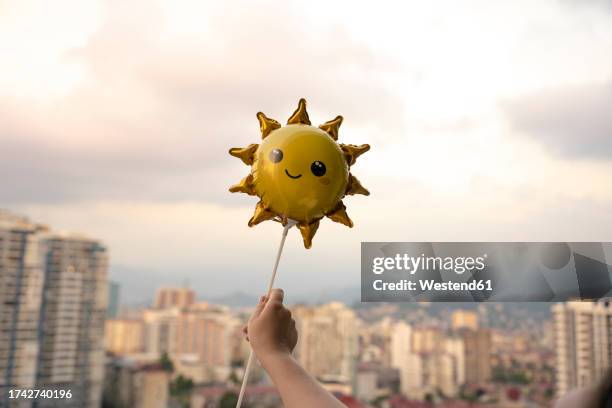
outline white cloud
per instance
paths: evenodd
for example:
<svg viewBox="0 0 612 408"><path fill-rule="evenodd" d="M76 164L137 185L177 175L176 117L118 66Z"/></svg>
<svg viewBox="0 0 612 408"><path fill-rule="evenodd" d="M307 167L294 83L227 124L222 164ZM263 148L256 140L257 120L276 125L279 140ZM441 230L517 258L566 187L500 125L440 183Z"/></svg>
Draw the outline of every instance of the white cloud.
<svg viewBox="0 0 612 408"><path fill-rule="evenodd" d="M165 18L161 9L142 3L107 2L99 27L79 47L60 34L54 51L58 60L68 65L76 61L86 68L85 78L59 99L54 97L41 102L15 98L24 85L18 80L0 95L0 117L5 125L0 153L0 177L12 180L10 188L0 193L3 201L12 203L85 201L102 199L185 200L219 201L225 193L219 182L234 183L223 174L237 175L236 167L227 154L228 147L256 142L260 138L255 113L259 108L282 121L289 116L301 95L311 100L311 116L322 123L340 113L346 115L351 126L366 126L380 134L382 130L397 132L403 124L399 97L388 91L374 75L387 60L341 34L329 30L311 34L299 27L299 16L287 9L280 9L274 15L248 7L227 7L203 17L206 28L198 35L192 34L192 43L185 42L185 33L173 35L177 23ZM44 64L40 69L52 78L58 72ZM48 35L49 27L43 26L37 38ZM30 20L19 18L25 24L37 21L37 13ZM15 72L7 70L4 75L15 80ZM40 88L41 96L47 94L44 88ZM371 63L362 67L364 59Z"/></svg>
<svg viewBox="0 0 612 408"><path fill-rule="evenodd" d="M246 229L255 199L228 195L226 189L249 170L227 154L227 148L257 142L259 135L255 112L261 110L283 122L291 113L299 97L307 97L312 120L322 122L341 113L345 118L340 137L345 143L372 143L372 150L355 166L355 173L372 192L372 196L346 199L357 227L352 231L330 222L323 224L311 251L304 251L297 236L291 237L286 258L288 272L279 283L298 289L308 275L304 288L325 281L339 285L357 282L360 240L469 240L605 239L612 222L603 209L612 199L609 185L610 164L555 156L550 148L520 135L507 120L502 102L544 89L608 80L612 75L612 15L553 1L519 1L493 5L488 1L387 2L372 4L311 2L305 10L299 3L275 2L230 4L206 2L106 2L81 5L57 1L49 14L43 3L14 7L0 14L0 38L12 39L0 43L8 62L0 66L0 177L3 181L1 203L58 227L85 231L108 242L114 265L151 272L154 283L182 274L218 290L253 289L267 273L280 231L275 223ZM331 269L329 258L342 260ZM583 126L587 114L575 119Z"/></svg>
<svg viewBox="0 0 612 408"><path fill-rule="evenodd" d="M608 81L603 83L590 83L578 86L568 86L556 89L541 91L506 102L504 106L512 124L516 130L544 143L550 152L559 154L571 158L579 158L612 159L612 117L609 110L612 105L612 82Z"/></svg>

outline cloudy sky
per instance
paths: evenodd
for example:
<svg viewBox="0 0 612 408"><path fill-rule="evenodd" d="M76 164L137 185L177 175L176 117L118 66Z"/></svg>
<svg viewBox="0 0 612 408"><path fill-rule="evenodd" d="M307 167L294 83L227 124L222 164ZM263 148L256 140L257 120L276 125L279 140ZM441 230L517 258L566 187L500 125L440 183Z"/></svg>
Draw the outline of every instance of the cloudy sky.
<svg viewBox="0 0 612 408"><path fill-rule="evenodd" d="M352 230L325 220L310 251L304 250L296 230L290 234L277 283L291 293L306 294L359 286L360 241L612 240L612 3L605 1L554 0L501 2L452 0L362 3L293 2L111 1L0 1L0 206L63 230L80 231L104 241L111 251L111 277L123 284L125 300L147 299L157 285L190 282L204 298L236 291L263 292L281 231L277 223L264 223L250 230L246 225L256 199L227 193L227 187L246 175L249 169L227 154L228 147L257 143L260 137L255 113L260 110L284 122L301 96L308 99L311 120L321 123L340 114L346 118L340 132L341 142L373 145L352 170L373 195L350 197L345 202L356 225Z"/></svg>

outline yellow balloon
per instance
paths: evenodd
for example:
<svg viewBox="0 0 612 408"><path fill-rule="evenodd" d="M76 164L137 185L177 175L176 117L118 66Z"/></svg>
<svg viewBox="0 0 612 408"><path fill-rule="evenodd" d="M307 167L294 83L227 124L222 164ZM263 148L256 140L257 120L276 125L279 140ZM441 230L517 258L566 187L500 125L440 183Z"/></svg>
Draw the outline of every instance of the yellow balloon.
<svg viewBox="0 0 612 408"><path fill-rule="evenodd" d="M271 133L259 146L252 169L255 192L269 210L285 216L290 219L310 222L321 218L334 209L340 199L344 196L348 180L348 165L340 148L329 136L326 132L314 127L305 125L289 125Z"/></svg>
<svg viewBox="0 0 612 408"><path fill-rule="evenodd" d="M251 173L238 184L230 187L230 192L239 192L258 196L260 200L256 207L254 215L249 221L249 226L253 226L263 221L273 219L286 225L289 219L296 221L302 235L305 247L310 248L320 220L324 217L351 227L354 225L348 216L342 198L346 195L360 194L369 195L369 193L349 171L350 166L354 164L357 157L369 150L369 144L357 146L337 143L338 130L342 121L341 115L317 128L311 125L306 108L306 100L300 99L297 109L289 119L287 126L283 127L276 121L267 117L261 112L257 114L260 124L263 140L260 145L252 144L244 148L231 148L230 154L241 159L244 163L251 166Z"/></svg>

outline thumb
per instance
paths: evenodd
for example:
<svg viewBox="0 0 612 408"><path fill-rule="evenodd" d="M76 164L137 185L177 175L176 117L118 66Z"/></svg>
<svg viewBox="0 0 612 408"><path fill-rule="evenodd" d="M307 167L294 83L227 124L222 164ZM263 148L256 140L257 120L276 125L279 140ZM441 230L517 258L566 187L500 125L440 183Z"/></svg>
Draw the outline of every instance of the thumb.
<svg viewBox="0 0 612 408"><path fill-rule="evenodd" d="M284 291L281 289L276 288L271 290L269 297L267 300L265 309L270 310L276 308L282 308L283 306L284 295Z"/></svg>

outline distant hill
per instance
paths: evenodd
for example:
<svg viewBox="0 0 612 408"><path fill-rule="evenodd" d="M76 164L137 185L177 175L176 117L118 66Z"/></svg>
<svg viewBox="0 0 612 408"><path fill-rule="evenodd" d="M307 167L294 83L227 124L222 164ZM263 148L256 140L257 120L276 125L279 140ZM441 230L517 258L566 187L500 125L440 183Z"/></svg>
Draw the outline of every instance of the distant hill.
<svg viewBox="0 0 612 408"><path fill-rule="evenodd" d="M258 296L251 294L244 293L244 292L237 291L229 294L217 297L201 299L210 303L228 306L232 308L252 307L256 305L258 301Z"/></svg>
<svg viewBox="0 0 612 408"><path fill-rule="evenodd" d="M342 290L340 289L330 289L324 290L314 293L292 294L290 293L286 295L286 303L291 304L299 303L314 304L326 303L336 301L350 305L360 300L360 291L359 287L353 287ZM258 296L239 291L216 297L201 297L201 300L216 304L225 305L234 308L251 307L257 304L258 300Z"/></svg>
<svg viewBox="0 0 612 408"><path fill-rule="evenodd" d="M550 309L553 303L526 302L483 303L435 302L426 304L406 303L398 303L399 308L398 313L409 313L425 308L430 316L447 316L455 309L477 309L481 304L487 310L493 326L497 320L499 307L503 309L503 314L509 322L504 324L516 322L518 324L526 319L542 321L551 319ZM175 284L176 277L171 274L162 274L158 271L136 269L113 265L110 272L110 278L120 284L120 303L125 306L132 307L145 307L151 305L157 288L164 284ZM357 285L349 287L327 287L315 292L300 293L290 292L286 295L286 304L303 303L313 305L335 301L341 302L351 306L357 310L367 310L381 305L378 303L360 303L360 287ZM258 301L258 293L248 293L240 291L235 291L230 293L217 296L211 296L204 293L198 293L198 300L216 304L225 305L231 308L242 308L253 307ZM197 283L194 288L198 287Z"/></svg>
<svg viewBox="0 0 612 408"><path fill-rule="evenodd" d="M361 294L359 285L354 287L342 288L325 288L313 293L297 294L288 300L292 303L321 304L335 301L344 303L348 305L351 305L356 302L360 302Z"/></svg>

